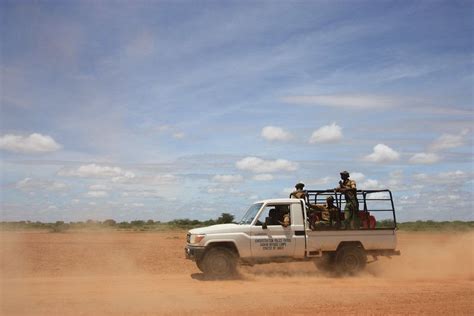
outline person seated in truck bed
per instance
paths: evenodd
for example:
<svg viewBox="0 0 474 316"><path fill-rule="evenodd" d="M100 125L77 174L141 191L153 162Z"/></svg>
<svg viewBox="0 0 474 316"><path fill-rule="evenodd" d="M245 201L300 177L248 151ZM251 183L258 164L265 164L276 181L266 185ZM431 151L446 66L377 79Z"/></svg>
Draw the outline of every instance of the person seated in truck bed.
<svg viewBox="0 0 474 316"><path fill-rule="evenodd" d="M310 206L312 210L309 217L311 229L321 228L325 227L332 228L340 228L340 212L339 208L334 205L334 199L331 195L326 198L326 204L324 205L314 204Z"/></svg>

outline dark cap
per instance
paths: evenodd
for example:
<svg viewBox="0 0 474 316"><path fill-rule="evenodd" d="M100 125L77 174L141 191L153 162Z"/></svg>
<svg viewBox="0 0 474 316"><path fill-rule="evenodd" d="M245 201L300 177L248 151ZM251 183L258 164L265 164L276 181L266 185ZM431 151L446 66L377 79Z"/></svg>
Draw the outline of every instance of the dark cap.
<svg viewBox="0 0 474 316"><path fill-rule="evenodd" d="M303 189L305 185L302 183L297 183L295 186L296 189Z"/></svg>
<svg viewBox="0 0 474 316"><path fill-rule="evenodd" d="M349 172L347 171L344 171L340 172L341 177L342 175L346 175L349 176Z"/></svg>

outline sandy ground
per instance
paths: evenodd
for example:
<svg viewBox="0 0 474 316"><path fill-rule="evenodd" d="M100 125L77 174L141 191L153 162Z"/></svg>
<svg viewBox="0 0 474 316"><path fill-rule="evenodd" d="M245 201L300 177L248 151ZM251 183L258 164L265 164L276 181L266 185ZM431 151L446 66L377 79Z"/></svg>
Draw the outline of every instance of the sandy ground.
<svg viewBox="0 0 474 316"><path fill-rule="evenodd" d="M207 315L212 314L245 315L386 314L446 314L474 314L474 233L399 233L399 248L402 252L402 257L384 258L369 265L362 275L355 277L337 278L326 276L317 270L311 262L284 264L271 264L241 268L239 279L223 281L205 281L193 262L184 259L185 231L160 233L126 233L122 232L102 233L84 233L1 232L0 237L0 315Z"/></svg>

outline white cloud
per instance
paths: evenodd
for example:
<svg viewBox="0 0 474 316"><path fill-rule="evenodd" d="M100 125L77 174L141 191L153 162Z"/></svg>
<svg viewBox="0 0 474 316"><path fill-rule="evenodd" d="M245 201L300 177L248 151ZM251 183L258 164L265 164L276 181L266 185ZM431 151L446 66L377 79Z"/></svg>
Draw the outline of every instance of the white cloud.
<svg viewBox="0 0 474 316"><path fill-rule="evenodd" d="M274 176L270 174L258 174L254 176L253 179L257 181L270 181L274 179Z"/></svg>
<svg viewBox="0 0 474 316"><path fill-rule="evenodd" d="M17 182L15 186L18 189L25 191L47 190L48 191L61 191L65 190L69 188L67 184L61 182L50 180L43 180L33 179L28 177L24 179Z"/></svg>
<svg viewBox="0 0 474 316"><path fill-rule="evenodd" d="M178 180L178 177L172 174L162 174L154 176L152 179L151 178L150 184L167 184L175 182ZM136 179L145 183L147 182L147 179L142 179Z"/></svg>
<svg viewBox="0 0 474 316"><path fill-rule="evenodd" d="M373 179L368 179L362 183L358 186L359 189L368 190L375 189L379 189L380 187L380 185L378 181Z"/></svg>
<svg viewBox="0 0 474 316"><path fill-rule="evenodd" d="M460 170L455 170L457 171L452 171L442 172L435 174L431 174L419 173L413 175L413 179L423 184L441 184L445 185L452 184L464 184L468 180L472 178L472 174L469 174Z"/></svg>
<svg viewBox="0 0 474 316"><path fill-rule="evenodd" d="M173 138L178 139L184 139L185 137L185 133L183 132L176 132L172 134Z"/></svg>
<svg viewBox="0 0 474 316"><path fill-rule="evenodd" d="M367 198L370 199L386 199L390 198L390 196L388 192L373 192L375 193L371 193L367 194ZM363 188L368 190L370 189L368 188Z"/></svg>
<svg viewBox="0 0 474 316"><path fill-rule="evenodd" d="M334 177L328 176L324 177L315 179L311 179L306 181L299 181L306 184L307 189L312 189L307 187L311 186L315 186L326 185L332 182L334 183L338 183L337 182ZM314 188L317 189L319 188Z"/></svg>
<svg viewBox="0 0 474 316"><path fill-rule="evenodd" d="M250 171L256 173L271 173L279 171L293 171L298 169L298 164L284 159L270 160L264 160L260 158L256 157L247 157L235 163L238 169Z"/></svg>
<svg viewBox="0 0 474 316"><path fill-rule="evenodd" d="M102 166L95 164L90 164L86 165L82 165L76 169L63 169L58 172L58 175L62 176L66 176L86 178L108 178L108 177L120 179L123 178L135 178L135 173L125 170L124 170L119 167Z"/></svg>
<svg viewBox="0 0 474 316"><path fill-rule="evenodd" d="M215 182L226 183L234 183L243 181L243 177L240 175L215 175L213 178L214 183Z"/></svg>
<svg viewBox="0 0 474 316"><path fill-rule="evenodd" d="M358 182L362 181L364 180L366 176L362 173L358 172L351 172L350 174L350 178L355 181Z"/></svg>
<svg viewBox="0 0 474 316"><path fill-rule="evenodd" d="M284 102L295 104L310 105L324 106L340 108L369 109L367 108L387 108L399 104L393 98L385 96L373 95L314 95L312 96L291 96L283 98Z"/></svg>
<svg viewBox="0 0 474 316"><path fill-rule="evenodd" d="M279 127L271 126L267 126L263 128L261 132L261 136L267 140L272 141L287 141L291 139L291 134L283 129Z"/></svg>
<svg viewBox="0 0 474 316"><path fill-rule="evenodd" d="M437 154L433 153L415 153L409 160L409 162L415 164L432 164L437 162L441 159L440 158Z"/></svg>
<svg viewBox="0 0 474 316"><path fill-rule="evenodd" d="M466 141L466 137L469 131L465 129L458 134L443 134L430 145L430 150L435 151L439 151L445 149L453 148L462 146L464 145Z"/></svg>
<svg viewBox="0 0 474 316"><path fill-rule="evenodd" d="M86 197L97 198L107 197L108 195L108 193L104 191L89 191L86 193Z"/></svg>
<svg viewBox="0 0 474 316"><path fill-rule="evenodd" d="M32 135L26 136L7 134L1 137L0 138L0 149L12 152L25 153L31 154L51 152L59 150L62 147L53 138L47 135L42 135L37 133L33 133Z"/></svg>
<svg viewBox="0 0 474 316"><path fill-rule="evenodd" d="M110 189L110 188L103 184L94 184L89 186L89 190L94 191L106 191Z"/></svg>
<svg viewBox="0 0 474 316"><path fill-rule="evenodd" d="M342 139L343 135L342 132L342 128L339 126L334 122L330 125L322 126L322 127L312 133L312 134L309 141L311 144L318 143L323 143L336 142Z"/></svg>
<svg viewBox="0 0 474 316"><path fill-rule="evenodd" d="M464 172L460 170L455 170L457 171L441 172L437 175L438 178L443 180L454 179L462 178L467 177L467 174Z"/></svg>
<svg viewBox="0 0 474 316"><path fill-rule="evenodd" d="M221 187L211 187L207 189L207 193L211 194L218 193L222 193L226 191L227 190Z"/></svg>
<svg viewBox="0 0 474 316"><path fill-rule="evenodd" d="M165 193L163 193L153 190L142 190L138 191L132 191L122 192L121 195L122 197L126 197L145 198L163 198L165 197Z"/></svg>
<svg viewBox="0 0 474 316"><path fill-rule="evenodd" d="M384 144L377 144L373 149L373 153L370 154L365 157L366 162L367 161L381 163L385 163L397 160L400 158L400 154L388 146Z"/></svg>

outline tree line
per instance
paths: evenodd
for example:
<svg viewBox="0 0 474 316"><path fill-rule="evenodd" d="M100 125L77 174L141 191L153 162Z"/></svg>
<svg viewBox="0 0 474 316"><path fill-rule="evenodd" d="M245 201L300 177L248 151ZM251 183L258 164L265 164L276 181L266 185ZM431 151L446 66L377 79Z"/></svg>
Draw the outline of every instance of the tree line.
<svg viewBox="0 0 474 316"><path fill-rule="evenodd" d="M188 229L213 225L217 224L234 223L234 215L227 213L222 213L218 218L201 221L189 219L177 219L166 222L156 221L151 219L147 220L141 220L123 221L119 222L112 219L108 219L101 221L92 220L72 222L59 221L47 223L36 221L30 221L0 222L0 230L26 230L31 229L44 230L48 230L52 232L65 232L71 230L95 230L104 229L121 230L144 231L155 231L177 229ZM407 231L465 231L474 230L474 221L434 221L430 220L424 221L419 220L417 221L405 222L397 223L398 230ZM389 227L393 227L393 220L382 220L377 222L377 228Z"/></svg>
<svg viewBox="0 0 474 316"><path fill-rule="evenodd" d="M66 222L62 221L51 222L31 221L12 221L8 222L4 221L0 222L0 230L18 230L29 229L48 230L52 232L64 232L69 230L94 229L102 229L135 230L143 231L152 230L161 230L177 228L188 229L213 225L220 224L230 223L234 222L234 215L227 213L223 213L216 219L211 219L203 221L197 220L192 220L187 218L183 219L177 219L167 222L156 221L151 219L147 220L117 221L113 219L107 219L102 221L94 220Z"/></svg>

